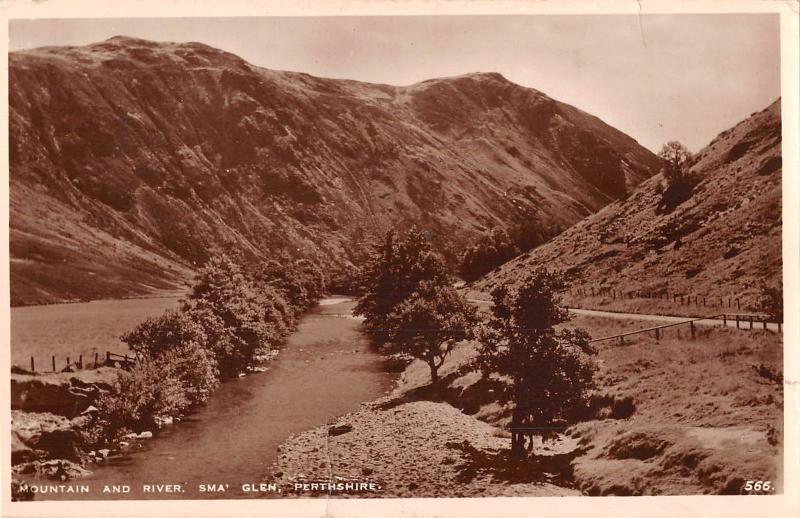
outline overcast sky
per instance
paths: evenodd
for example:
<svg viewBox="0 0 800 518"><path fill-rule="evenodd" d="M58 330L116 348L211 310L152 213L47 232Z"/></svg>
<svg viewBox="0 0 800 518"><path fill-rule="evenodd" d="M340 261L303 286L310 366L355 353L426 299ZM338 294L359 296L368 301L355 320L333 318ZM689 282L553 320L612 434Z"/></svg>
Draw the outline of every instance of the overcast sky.
<svg viewBox="0 0 800 518"><path fill-rule="evenodd" d="M655 152L666 140L679 139L696 152L720 132L780 97L780 64L778 15L644 15L538 16L233 18L17 20L10 23L10 48L14 50L49 45L83 45L121 34L160 41L198 41L232 52L257 65L275 69L299 71L319 76L404 85L427 79L471 72L499 71L511 81L536 89L595 115L638 140Z"/></svg>

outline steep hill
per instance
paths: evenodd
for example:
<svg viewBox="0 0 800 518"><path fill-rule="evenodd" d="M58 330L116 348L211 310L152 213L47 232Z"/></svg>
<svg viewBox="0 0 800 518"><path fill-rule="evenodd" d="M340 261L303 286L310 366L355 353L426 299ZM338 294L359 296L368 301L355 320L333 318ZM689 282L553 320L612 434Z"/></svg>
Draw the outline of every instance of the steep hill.
<svg viewBox="0 0 800 518"><path fill-rule="evenodd" d="M638 291L704 296L718 304L719 297L740 297L743 309L755 307L761 284L777 286L782 278L781 233L781 105L778 101L721 134L691 159L690 172L699 182L687 200L673 208L665 206L662 195L664 180L661 173L642 183L627 199L615 202L565 231L544 245L503 265L476 284L479 289L487 291L497 284L514 279L520 272L539 264L566 272L575 287L582 287L588 294L601 288L622 292Z"/></svg>
<svg viewBox="0 0 800 518"><path fill-rule="evenodd" d="M133 295L177 287L216 249L236 249L255 256L306 257L332 268L360 260L368 235L414 224L430 230L438 247L450 256L489 227L526 221L561 230L623 195L659 169L659 159L627 136L590 115L491 73L432 80L404 87L326 79L256 67L231 54L198 43L172 44L117 37L85 47L51 47L10 53L10 233L12 304Z"/></svg>

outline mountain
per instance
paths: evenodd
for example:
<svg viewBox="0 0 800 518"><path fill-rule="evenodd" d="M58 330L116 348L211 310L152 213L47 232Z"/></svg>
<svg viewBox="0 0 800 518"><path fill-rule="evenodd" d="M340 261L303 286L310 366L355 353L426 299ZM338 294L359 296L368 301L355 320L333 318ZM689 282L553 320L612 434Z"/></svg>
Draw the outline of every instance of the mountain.
<svg viewBox="0 0 800 518"><path fill-rule="evenodd" d="M688 199L673 207L666 206L663 199L664 177L659 174L645 181L626 199L617 201L573 226L542 246L507 263L478 282L475 287L487 291L496 285L514 280L520 273L539 264L565 272L575 287L583 287L588 294L591 289L607 288L619 292L638 291L713 297L741 297L743 307L755 308L761 285L779 286L782 278L781 151L781 104L780 99L717 137L691 159L689 172L697 183Z"/></svg>
<svg viewBox="0 0 800 518"><path fill-rule="evenodd" d="M118 37L84 47L50 47L9 53L10 205L11 292L13 305L150 293L177 288L216 250L236 250L255 257L310 258L330 269L358 262L364 255L366 240L373 234L414 224L430 230L434 244L450 258L488 228L526 221L533 227L563 229L620 197L660 168L660 160L627 136L590 115L490 72L428 81L401 87L322 78L255 67L235 55L198 43L161 43Z"/></svg>

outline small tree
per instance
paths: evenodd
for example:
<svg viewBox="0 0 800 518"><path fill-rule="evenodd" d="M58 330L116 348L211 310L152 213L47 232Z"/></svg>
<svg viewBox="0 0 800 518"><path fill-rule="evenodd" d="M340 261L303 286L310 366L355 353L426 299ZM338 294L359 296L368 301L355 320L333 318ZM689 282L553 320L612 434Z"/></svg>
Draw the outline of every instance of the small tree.
<svg viewBox="0 0 800 518"><path fill-rule="evenodd" d="M426 280L404 301L397 306L387 320L390 331L389 337L393 349L426 362L430 369L432 385L437 385L439 380L438 371L457 343L473 337L473 328L477 320L475 307L471 305L452 287Z"/></svg>
<svg viewBox="0 0 800 518"><path fill-rule="evenodd" d="M463 279L468 282L474 281L495 268L514 258L521 253L520 249L504 229L495 229L490 234L482 236L475 244L467 249L461 259L460 272Z"/></svg>
<svg viewBox="0 0 800 518"><path fill-rule="evenodd" d="M783 322L784 317L783 312L783 287L781 282L776 286L770 286L764 283L761 288L760 310L764 312L770 319L779 322Z"/></svg>
<svg viewBox="0 0 800 518"><path fill-rule="evenodd" d="M288 325L281 320L280 313L245 276L240 267L224 256L212 258L198 276L191 293L182 305L182 309L196 322L201 325L215 353L221 375L225 378L234 376L254 363L258 355L278 345L285 335Z"/></svg>
<svg viewBox="0 0 800 518"><path fill-rule="evenodd" d="M130 332L122 336L122 339L139 358L155 361L169 377L179 380L183 387L187 399L190 405L196 405L205 402L219 384L218 366L202 326L187 314L182 312L168 311L159 317L147 319Z"/></svg>
<svg viewBox="0 0 800 518"><path fill-rule="evenodd" d="M385 331L389 328L388 319L398 305L411 295L423 281L432 281L438 284L446 284L448 280L444 264L440 257L432 251L426 235L415 228L399 237L393 230L387 233L383 241L374 246L371 256L360 272L360 280L362 295L353 311L354 315L364 316L364 327L378 343L385 343L389 336Z"/></svg>
<svg viewBox="0 0 800 518"><path fill-rule="evenodd" d="M666 161L666 165L662 171L666 184L661 191L661 208L668 212L671 211L690 197L698 179L687 173L686 168L691 155L687 148L677 141L670 141L663 146L659 153L660 157Z"/></svg>
<svg viewBox="0 0 800 518"><path fill-rule="evenodd" d="M569 417L571 409L585 402L588 391L593 385L594 365L586 355L593 352L588 343L588 334L582 330L555 330L554 326L568 320L568 311L561 306L558 291L564 288L563 278L539 267L522 279L518 288L498 287L492 293L494 304L492 317L480 334L481 347L477 362L485 376L497 374L510 380L510 390L501 395L501 399L513 402L512 425L512 455L518 459L524 456L526 436L536 435L546 438L554 435L557 423Z"/></svg>
<svg viewBox="0 0 800 518"><path fill-rule="evenodd" d="M691 157L691 153L684 145L677 141L670 141L663 145L657 155L666 161L666 166L664 170L664 174L665 178L669 184L683 176L686 163Z"/></svg>

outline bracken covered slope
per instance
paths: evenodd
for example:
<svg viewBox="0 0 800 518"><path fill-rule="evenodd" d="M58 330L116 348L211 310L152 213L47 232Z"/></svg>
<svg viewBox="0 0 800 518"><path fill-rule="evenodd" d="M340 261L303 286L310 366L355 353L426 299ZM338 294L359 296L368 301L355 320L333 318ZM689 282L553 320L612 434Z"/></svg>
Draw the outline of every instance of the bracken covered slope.
<svg viewBox="0 0 800 518"><path fill-rule="evenodd" d="M85 47L53 47L10 53L10 147L12 304L22 304L131 295L171 289L184 281L214 250L237 250L259 257L310 258L331 269L360 260L368 235L414 224L430 230L438 248L451 256L485 229L529 220L548 227L565 228L621 196L659 169L659 159L627 136L590 115L491 73L431 80L405 87L316 78L302 73L279 72L256 67L231 54L197 43L173 44L117 37Z"/></svg>
<svg viewBox="0 0 800 518"><path fill-rule="evenodd" d="M514 280L525 271L539 264L565 272L575 287L589 289L608 288L620 292L644 291L706 296L716 301L718 297L741 297L743 306L755 307L760 285L778 286L782 278L781 233L781 105L779 100L717 137L691 160L690 173L700 179L690 197L675 208L667 208L662 201L663 176L659 174L642 183L627 199L615 202L575 225L544 245L507 263L477 283L478 288L485 291L500 283Z"/></svg>

